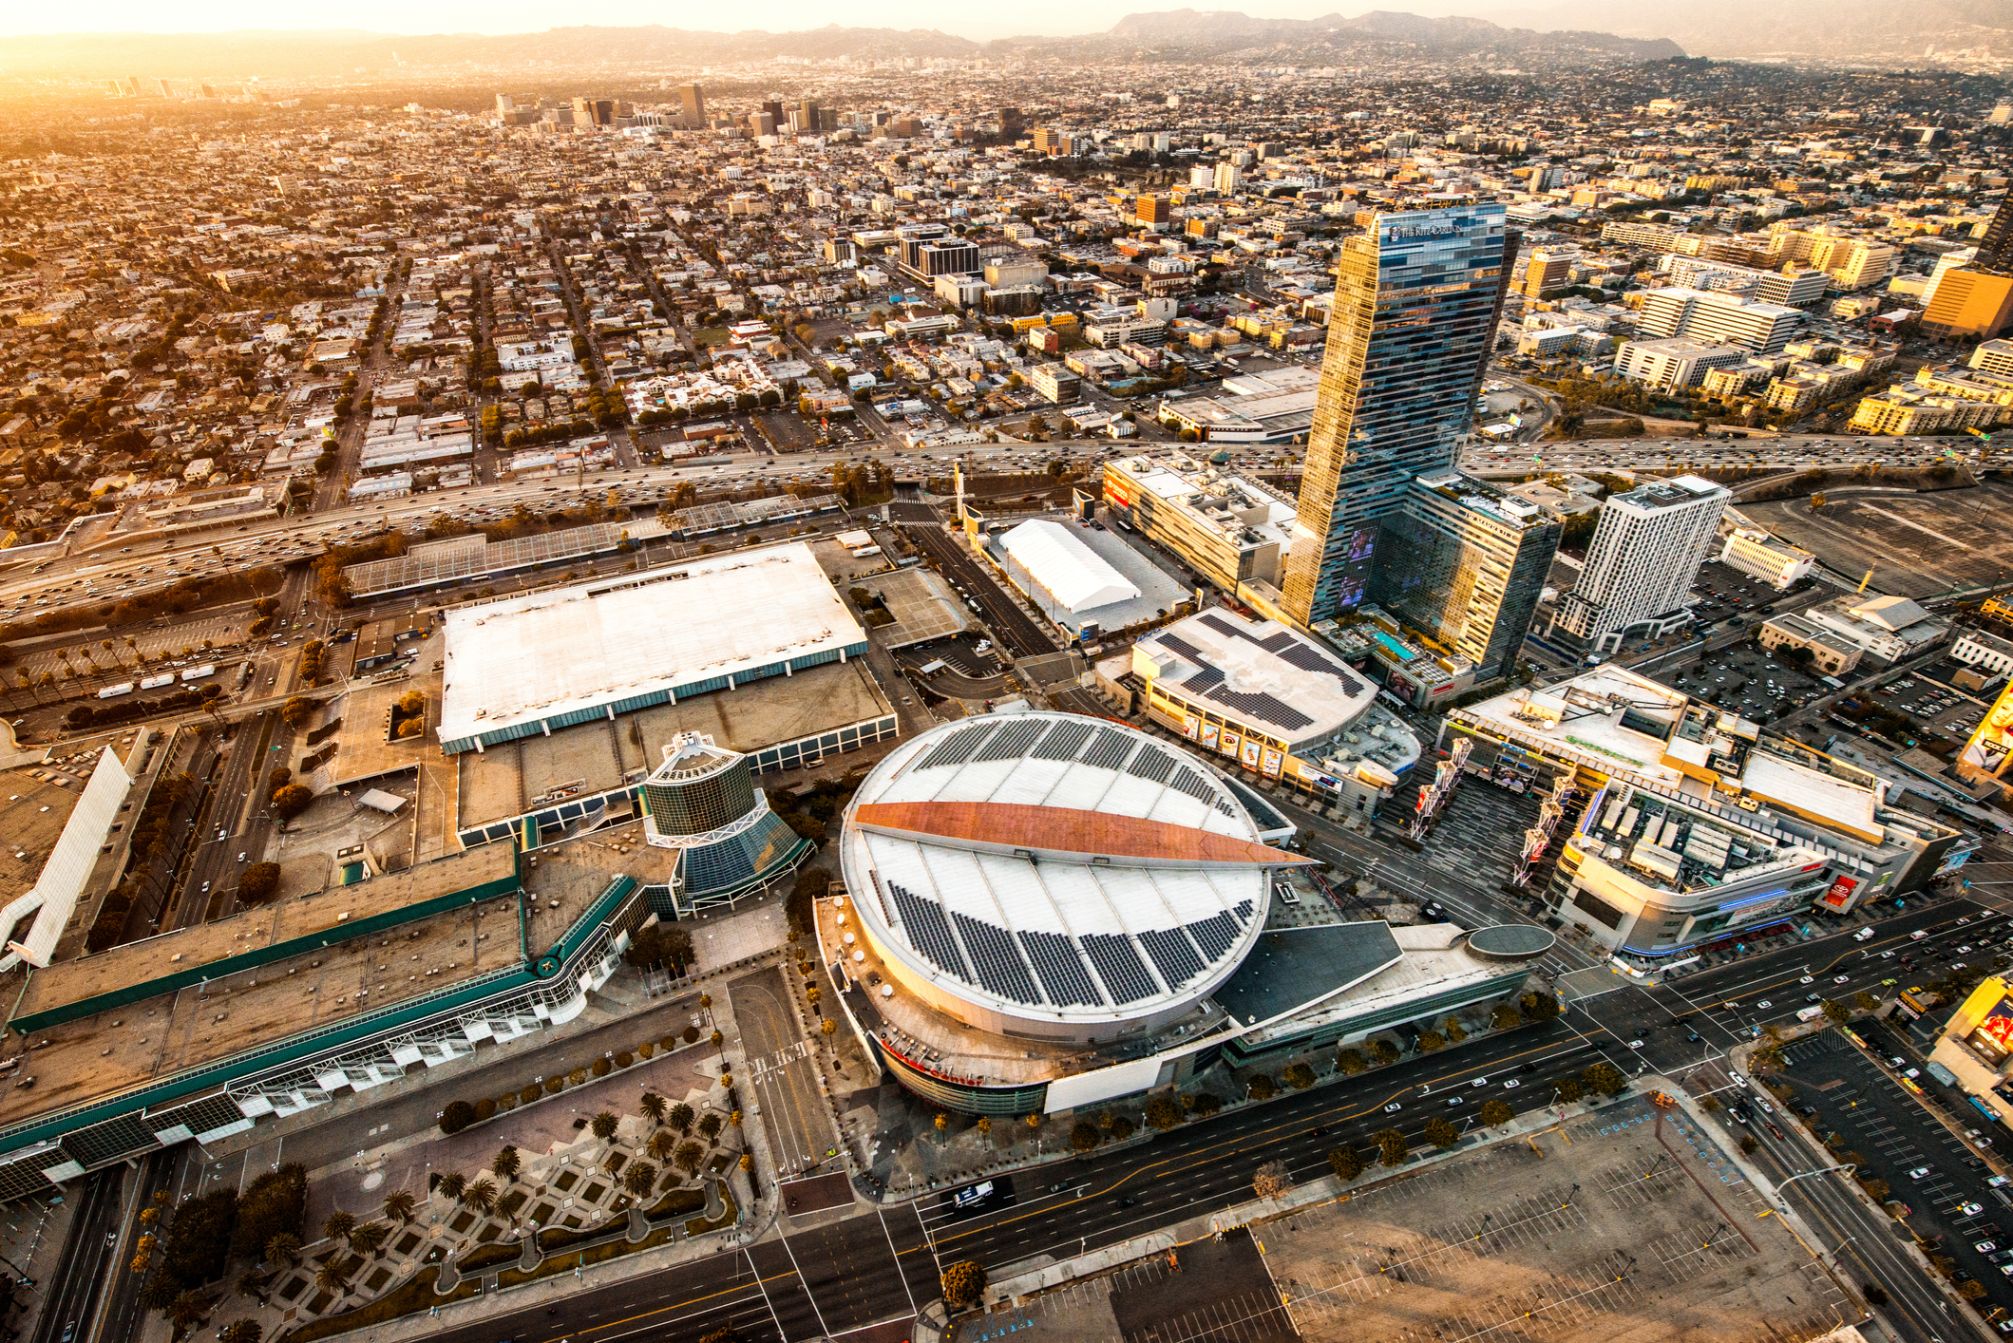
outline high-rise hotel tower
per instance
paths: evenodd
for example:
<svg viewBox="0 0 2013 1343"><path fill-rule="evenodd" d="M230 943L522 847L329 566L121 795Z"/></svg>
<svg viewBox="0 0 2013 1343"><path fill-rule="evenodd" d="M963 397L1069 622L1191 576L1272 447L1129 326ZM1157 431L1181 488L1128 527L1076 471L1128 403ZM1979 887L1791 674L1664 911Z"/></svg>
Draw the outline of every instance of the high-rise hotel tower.
<svg viewBox="0 0 2013 1343"><path fill-rule="evenodd" d="M1303 626L1353 609L1368 598L1382 523L1402 506L1413 480L1453 467L1462 434L1468 429L1519 241L1499 204L1476 204L1379 215L1367 232L1344 242L1283 592L1285 611Z"/></svg>

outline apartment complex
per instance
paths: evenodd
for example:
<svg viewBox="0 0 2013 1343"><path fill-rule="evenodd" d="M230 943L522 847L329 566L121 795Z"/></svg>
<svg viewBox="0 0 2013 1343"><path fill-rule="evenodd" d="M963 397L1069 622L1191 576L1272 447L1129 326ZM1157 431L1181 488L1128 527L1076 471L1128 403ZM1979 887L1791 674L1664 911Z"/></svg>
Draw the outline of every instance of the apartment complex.
<svg viewBox="0 0 2013 1343"><path fill-rule="evenodd" d="M1612 651L1630 631L1647 627L1653 634L1679 627L1689 619L1684 602L1717 534L1718 523L1730 496L1723 487L1697 476L1682 476L1666 481L1655 481L1605 501L1579 581L1561 603L1555 627L1601 652Z"/></svg>

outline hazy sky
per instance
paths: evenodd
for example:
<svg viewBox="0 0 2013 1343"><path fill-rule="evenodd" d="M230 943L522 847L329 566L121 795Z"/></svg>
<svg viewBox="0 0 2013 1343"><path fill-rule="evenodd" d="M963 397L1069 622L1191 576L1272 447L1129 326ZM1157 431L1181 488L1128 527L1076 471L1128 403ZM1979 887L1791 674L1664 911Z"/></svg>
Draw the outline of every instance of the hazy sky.
<svg viewBox="0 0 2013 1343"><path fill-rule="evenodd" d="M353 0L339 7L276 5L269 0L186 0L166 6L157 0L68 0L64 3L0 0L0 34L95 32L192 32L240 29L358 29L394 33L538 31L575 22L609 26L655 23L701 30L796 30L833 24L939 29L972 38L1101 31L1129 12L1182 7L1167 0L1020 0L1013 4L948 7L934 0L753 0L729 5L697 3L693 0L600 0L587 12L572 12L543 0ZM1485 16L1510 0L1262 0L1193 0L1194 9L1238 9L1258 16L1308 18L1334 12L1349 14L1385 7L1417 13L1458 13Z"/></svg>

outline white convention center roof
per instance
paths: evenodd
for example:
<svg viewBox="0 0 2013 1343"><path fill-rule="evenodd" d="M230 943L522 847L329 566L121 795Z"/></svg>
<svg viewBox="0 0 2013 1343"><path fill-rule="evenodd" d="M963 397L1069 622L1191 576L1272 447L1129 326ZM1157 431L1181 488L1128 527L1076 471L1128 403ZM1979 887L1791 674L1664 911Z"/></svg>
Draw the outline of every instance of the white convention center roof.
<svg viewBox="0 0 2013 1343"><path fill-rule="evenodd" d="M1037 519L1020 523L1000 537L1000 547L1069 612L1079 613L1140 597L1139 587L1072 534L1068 527L1052 521Z"/></svg>
<svg viewBox="0 0 2013 1343"><path fill-rule="evenodd" d="M446 612L443 699L439 735L443 741L460 740L668 689L693 688L705 682L860 645L866 638L805 542L794 543L728 554L457 609Z"/></svg>

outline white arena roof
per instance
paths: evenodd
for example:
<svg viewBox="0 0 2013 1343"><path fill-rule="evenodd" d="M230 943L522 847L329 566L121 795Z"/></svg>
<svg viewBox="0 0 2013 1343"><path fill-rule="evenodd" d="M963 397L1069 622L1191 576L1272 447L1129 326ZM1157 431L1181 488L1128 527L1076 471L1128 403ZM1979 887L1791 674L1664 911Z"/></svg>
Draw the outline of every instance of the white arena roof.
<svg viewBox="0 0 2013 1343"><path fill-rule="evenodd" d="M507 739L529 725L557 727L803 667L864 651L866 638L805 542L792 543L716 556L450 610L444 616L445 658L439 739L448 744Z"/></svg>
<svg viewBox="0 0 2013 1343"><path fill-rule="evenodd" d="M1005 552L1064 608L1074 615L1140 597L1139 587L1076 537L1066 525L1036 518L1019 524L1001 536L999 543Z"/></svg>
<svg viewBox="0 0 2013 1343"><path fill-rule="evenodd" d="M1220 776L1181 750L1124 725L1063 713L1031 712L947 723L904 744L875 766L848 809L841 853L852 910L889 969L919 995L975 1026L1096 1041L1143 1022L1162 1024L1183 1015L1236 969L1264 926L1272 869L1307 861L1259 843L1257 825Z"/></svg>

